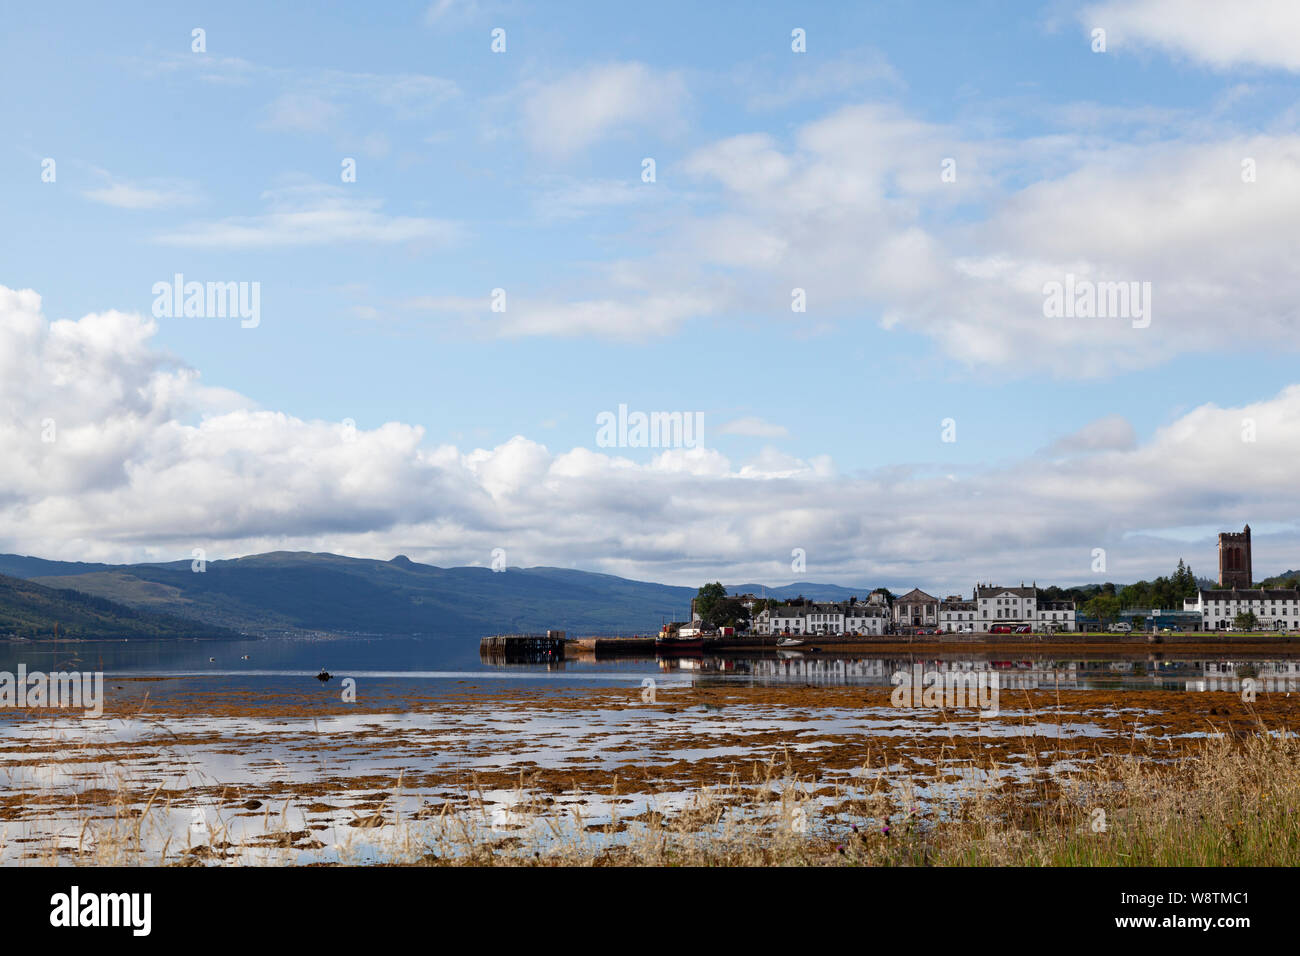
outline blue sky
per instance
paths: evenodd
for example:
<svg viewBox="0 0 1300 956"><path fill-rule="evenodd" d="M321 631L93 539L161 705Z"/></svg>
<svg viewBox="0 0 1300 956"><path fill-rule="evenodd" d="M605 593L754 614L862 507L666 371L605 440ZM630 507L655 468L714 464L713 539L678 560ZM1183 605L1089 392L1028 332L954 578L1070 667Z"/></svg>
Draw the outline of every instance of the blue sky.
<svg viewBox="0 0 1300 956"><path fill-rule="evenodd" d="M1159 572L1194 527L1197 563L1210 571L1206 529L1250 521L1275 533L1263 554L1292 568L1297 517L1269 476L1288 453L1296 366L1294 184L1297 20L1286 4L1245 4L1226 27L1212 3L769 4L545 5L454 1L383 6L203 4L8 9L0 45L5 143L0 146L1 286L39 293L41 323L117 311L149 324L153 284L172 278L260 283L261 324L250 330L227 318L159 318L139 342L135 375L165 354L197 373L203 394L79 422L109 445L123 429L134 437L91 467L82 456L31 465L32 491L0 527L0 548L74 556L149 557L201 546L221 554L278 546L408 554L448 564L478 563L496 538L525 564L553 562L688 583L696 575L786 580L791 547L827 555L807 577L904 585L906 575L967 585L968 571L1087 580L1088 536L1126 553L1125 576ZM254 517L221 496L138 525L92 517L86 489L154 502L175 466L139 429L236 421L229 414L324 427L350 419L365 436L391 423L423 429L399 454L416 475L397 493L345 462L318 503L283 502ZM627 499L628 489L589 470L597 414L618 408L703 412L708 453L617 449L642 479L658 529L623 527L617 506L587 515L599 534L552 526L551 509L507 499L522 483L592 482L555 500ZM1267 457L1232 487L1169 488L1154 511L1127 487L1104 502L1055 489L1089 470L1167 485L1152 460L1214 471L1216 436L1190 447L1187 422L1240 420L1257 403L1269 428L1247 453ZM1056 323L1041 314L1041 280L1065 275L1152 282L1155 320L1142 330L1122 318ZM480 486L441 512L425 504L431 456L450 447ZM479 459L512 459L518 441L547 460L493 490ZM980 483L1006 490L978 529L944 527L944 515L991 497ZM278 478L224 457L210 471L247 485L246 501ZM58 503L33 477L48 467L84 499ZM45 418L29 389L13 435ZM106 375L101 394L144 387L120 369ZM710 521L713 495L749 512ZM690 489L657 485L665 469L694 476ZM112 365L79 350L88 382ZM1243 157L1259 161L1259 181L1246 185L1237 172ZM727 485L757 474L764 484L737 497ZM806 289L808 311L791 312L792 288ZM488 308L494 288L507 290L505 314ZM316 446L293 426L278 442ZM792 29L806 31L806 53L791 51ZM1051 489L1013 487L1029 471ZM491 52L494 28L506 30L506 52ZM956 181L941 182L940 164L955 158ZM356 160L356 183L339 179L346 158ZM206 52L192 52L192 29L205 30ZM1107 50L1091 49L1096 26L1107 29ZM641 181L644 158L656 161L656 182ZM1025 539L998 531L1024 517ZM957 441L940 440L945 418L955 420ZM56 160L56 181L41 181L44 159Z"/></svg>

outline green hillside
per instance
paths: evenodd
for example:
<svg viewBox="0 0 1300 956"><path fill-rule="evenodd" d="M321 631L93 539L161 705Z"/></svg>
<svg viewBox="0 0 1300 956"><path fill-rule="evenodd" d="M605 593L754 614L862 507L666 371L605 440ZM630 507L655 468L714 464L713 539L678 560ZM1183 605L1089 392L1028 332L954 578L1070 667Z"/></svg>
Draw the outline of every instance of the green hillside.
<svg viewBox="0 0 1300 956"><path fill-rule="evenodd" d="M67 589L54 589L31 581L0 575L0 639L51 640L55 638L88 640L107 639L123 639L238 638L238 634L228 630L193 621L131 608L104 598Z"/></svg>
<svg viewBox="0 0 1300 956"><path fill-rule="evenodd" d="M554 568L509 569L498 573L485 568L442 568L415 563L402 556L387 562L326 554L277 552L232 560L208 562L204 573L194 573L189 562L122 566L86 572L73 565L71 574L57 574L57 563L41 563L36 581L51 587L68 588L140 608L257 634L317 631L349 633L479 636L485 633L561 628L575 634L656 632L662 620L684 617L696 589L631 581L614 576ZM0 572L22 560L0 556Z"/></svg>

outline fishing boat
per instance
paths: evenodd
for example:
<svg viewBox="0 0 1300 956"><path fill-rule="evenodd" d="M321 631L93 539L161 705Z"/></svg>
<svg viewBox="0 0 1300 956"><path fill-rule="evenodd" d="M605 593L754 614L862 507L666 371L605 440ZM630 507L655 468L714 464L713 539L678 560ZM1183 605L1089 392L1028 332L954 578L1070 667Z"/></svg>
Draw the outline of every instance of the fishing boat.
<svg viewBox="0 0 1300 956"><path fill-rule="evenodd" d="M656 653L662 655L685 654L698 653L702 652L704 645L704 638L701 629L697 627L681 627L675 631L666 625L656 637L655 644Z"/></svg>
<svg viewBox="0 0 1300 956"><path fill-rule="evenodd" d="M695 638L683 638L664 635L660 635L655 642L655 649L657 654L674 654L697 653L703 651L704 641L703 637Z"/></svg>
<svg viewBox="0 0 1300 956"><path fill-rule="evenodd" d="M782 637L777 642L777 646L784 648L803 646L804 642L802 639L787 637Z"/></svg>

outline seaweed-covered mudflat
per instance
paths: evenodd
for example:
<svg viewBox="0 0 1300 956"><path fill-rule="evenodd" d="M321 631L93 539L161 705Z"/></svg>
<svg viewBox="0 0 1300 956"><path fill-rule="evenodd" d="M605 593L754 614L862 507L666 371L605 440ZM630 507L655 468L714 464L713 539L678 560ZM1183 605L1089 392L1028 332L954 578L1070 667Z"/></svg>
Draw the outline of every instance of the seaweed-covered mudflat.
<svg viewBox="0 0 1300 956"><path fill-rule="evenodd" d="M6 864L141 864L726 863L1178 863L1293 865L1300 861L1300 756L1294 736L1300 693L1265 689L1247 701L1237 685L1193 691L1004 689L995 716L972 707L898 706L892 688L666 681L649 693L638 686L538 687L472 679L427 691L375 681L355 704L305 684L301 692L137 677L113 679L103 717L90 720L53 710L8 711L0 728L0 857Z"/></svg>

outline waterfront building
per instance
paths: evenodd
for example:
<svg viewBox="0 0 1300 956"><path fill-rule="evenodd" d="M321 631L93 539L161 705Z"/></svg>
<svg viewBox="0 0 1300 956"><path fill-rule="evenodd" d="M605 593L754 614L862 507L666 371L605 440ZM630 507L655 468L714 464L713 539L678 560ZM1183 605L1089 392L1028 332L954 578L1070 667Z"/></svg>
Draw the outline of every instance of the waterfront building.
<svg viewBox="0 0 1300 956"><path fill-rule="evenodd" d="M1257 620L1257 630L1300 630L1300 589L1272 588L1215 588L1217 589L1198 589L1197 598L1184 601L1184 610L1199 613L1202 630L1226 630L1234 627L1237 614L1252 612Z"/></svg>

